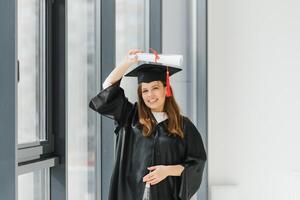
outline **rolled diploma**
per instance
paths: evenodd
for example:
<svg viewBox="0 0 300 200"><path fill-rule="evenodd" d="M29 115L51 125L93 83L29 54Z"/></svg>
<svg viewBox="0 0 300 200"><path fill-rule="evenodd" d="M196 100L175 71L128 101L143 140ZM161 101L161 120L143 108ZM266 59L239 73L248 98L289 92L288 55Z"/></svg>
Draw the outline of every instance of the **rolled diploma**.
<svg viewBox="0 0 300 200"><path fill-rule="evenodd" d="M177 66L181 66L183 60L183 56L181 55L171 55L159 54L159 60L158 58L157 63L160 63L166 65ZM151 53L138 53L136 54L138 57L138 61L153 62L155 62L155 55ZM127 57L132 58L136 57L134 56L136 55L130 55Z"/></svg>

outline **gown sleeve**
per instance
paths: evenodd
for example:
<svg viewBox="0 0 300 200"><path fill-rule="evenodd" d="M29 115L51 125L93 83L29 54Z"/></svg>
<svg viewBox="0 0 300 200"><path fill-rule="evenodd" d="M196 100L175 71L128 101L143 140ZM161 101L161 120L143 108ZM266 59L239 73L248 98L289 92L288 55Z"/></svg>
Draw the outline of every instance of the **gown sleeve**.
<svg viewBox="0 0 300 200"><path fill-rule="evenodd" d="M98 94L90 100L89 105L90 108L95 111L102 115L112 119L116 121L118 126L118 127L123 126L127 120L128 117L133 107L133 104L128 101L129 100L125 97L124 90L120 86L121 78L120 80L108 87L103 90Z"/></svg>
<svg viewBox="0 0 300 200"><path fill-rule="evenodd" d="M204 169L207 158L202 139L200 134L197 129L191 121L187 119L185 130L186 150L186 155L184 163L183 162L184 169L181 175L181 182L180 187L179 196L181 200L188 200L196 193L200 186L202 179Z"/></svg>

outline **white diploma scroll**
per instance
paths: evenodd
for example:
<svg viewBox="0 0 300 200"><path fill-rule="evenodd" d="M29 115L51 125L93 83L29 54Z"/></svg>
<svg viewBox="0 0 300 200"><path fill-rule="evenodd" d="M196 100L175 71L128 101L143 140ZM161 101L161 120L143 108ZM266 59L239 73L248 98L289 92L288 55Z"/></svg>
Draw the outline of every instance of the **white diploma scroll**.
<svg viewBox="0 0 300 200"><path fill-rule="evenodd" d="M173 66L181 66L183 61L183 56L181 55L177 55L169 54L171 55L163 54L158 54L159 57L156 62L161 64ZM155 60L155 54L149 53L139 53L135 54L138 56L138 61L153 62L154 64ZM130 55L127 57L132 58L136 57L134 56L136 55Z"/></svg>

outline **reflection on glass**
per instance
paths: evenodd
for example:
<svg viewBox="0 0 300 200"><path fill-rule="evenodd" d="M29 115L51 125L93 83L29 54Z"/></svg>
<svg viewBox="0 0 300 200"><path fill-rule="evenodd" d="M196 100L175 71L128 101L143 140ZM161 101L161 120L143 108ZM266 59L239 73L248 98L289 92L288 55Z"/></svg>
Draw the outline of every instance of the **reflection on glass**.
<svg viewBox="0 0 300 200"><path fill-rule="evenodd" d="M41 169L43 170L36 171L18 176L18 200L48 200L50 199L49 192L50 183L49 178L49 169Z"/></svg>
<svg viewBox="0 0 300 200"><path fill-rule="evenodd" d="M67 45L68 53L67 55L68 63L67 75L68 79L67 85L68 111L68 120L67 124L68 128L68 186L67 190L69 199L76 200L94 200L96 196L96 164L95 160L96 148L96 113L91 111L88 106L89 98L96 93L96 79L95 48L95 9L96 1L92 0L69 0L67 9L69 14L67 19L68 27L67 33L68 37Z"/></svg>
<svg viewBox="0 0 300 200"><path fill-rule="evenodd" d="M149 19L148 15L148 11L149 5L148 7L147 1L141 0L116 0L116 64L122 61L124 57L130 49L137 48L147 50L148 46L148 20Z"/></svg>
<svg viewBox="0 0 300 200"><path fill-rule="evenodd" d="M45 139L43 126L44 124L42 120L46 119L42 115L45 106L43 102L45 89L43 87L44 64L45 56L44 52L45 42L44 36L45 26L45 2L40 0L20 0L18 3L18 56L20 71L20 80L18 84L18 143L30 143ZM44 136L41 138L40 135Z"/></svg>
<svg viewBox="0 0 300 200"><path fill-rule="evenodd" d="M145 0L116 0L116 65L120 64L127 54L130 49L140 49L148 52L148 43L149 39L148 35L149 25L149 1ZM131 88L137 83L136 79L127 78L122 80L122 87L126 90L126 94L130 101L136 101L137 95L135 90ZM128 71L132 69L135 66L132 66Z"/></svg>

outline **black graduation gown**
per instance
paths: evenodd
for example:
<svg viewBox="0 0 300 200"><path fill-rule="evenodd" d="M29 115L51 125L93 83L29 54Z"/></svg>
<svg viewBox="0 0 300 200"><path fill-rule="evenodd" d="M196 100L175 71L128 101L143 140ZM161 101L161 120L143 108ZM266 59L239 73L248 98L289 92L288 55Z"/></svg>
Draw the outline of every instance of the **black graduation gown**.
<svg viewBox="0 0 300 200"><path fill-rule="evenodd" d="M94 110L103 115L115 120L116 124L115 135L116 133L116 148L115 163L110 183L109 200L141 200L144 192L145 184L142 178L149 173L147 167L155 165L175 165L179 164L185 166L181 176L170 176L150 188L150 200L189 200L198 189L202 180L202 175L206 160L206 155L202 140L200 135L193 123L187 118L183 116L183 124L184 138L183 140L178 137L168 136L165 126L166 127L167 120L161 122L156 125L153 136L149 137L143 137L141 130L141 126L138 119L137 103L133 104L128 101L124 94L124 90L120 86L120 80L102 91L90 101L89 106Z"/></svg>

